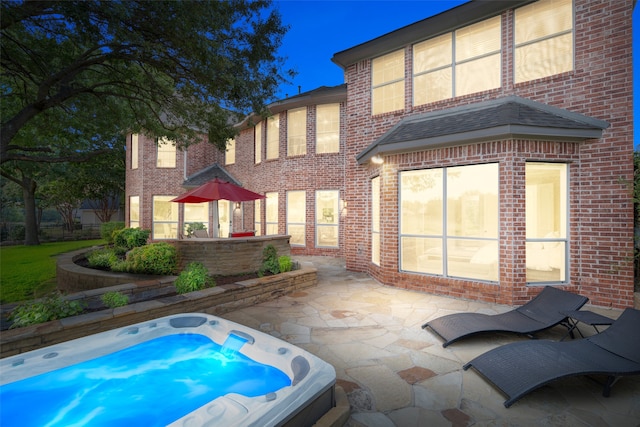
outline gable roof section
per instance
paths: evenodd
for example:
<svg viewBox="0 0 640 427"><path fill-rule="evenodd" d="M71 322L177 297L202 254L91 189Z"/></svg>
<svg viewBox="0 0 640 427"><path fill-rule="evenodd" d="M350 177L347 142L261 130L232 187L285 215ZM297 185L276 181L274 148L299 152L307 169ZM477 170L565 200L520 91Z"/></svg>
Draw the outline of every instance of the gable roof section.
<svg viewBox="0 0 640 427"><path fill-rule="evenodd" d="M528 138L573 141L600 138L603 130L610 126L607 122L516 96L509 96L503 98L404 118L397 124L356 156L358 163L363 164L375 155L409 152L444 147L461 145L490 140L509 138Z"/></svg>
<svg viewBox="0 0 640 427"><path fill-rule="evenodd" d="M533 2L535 0L473 0L433 16L406 26L356 46L334 54L331 60L344 69L359 61L377 57L415 43L423 41L434 37L498 15L507 10L516 8Z"/></svg>
<svg viewBox="0 0 640 427"><path fill-rule="evenodd" d="M217 163L215 163L193 174L183 181L182 186L186 188L194 188L206 183L207 182L216 178L233 183L242 187L242 184L229 174L226 169Z"/></svg>

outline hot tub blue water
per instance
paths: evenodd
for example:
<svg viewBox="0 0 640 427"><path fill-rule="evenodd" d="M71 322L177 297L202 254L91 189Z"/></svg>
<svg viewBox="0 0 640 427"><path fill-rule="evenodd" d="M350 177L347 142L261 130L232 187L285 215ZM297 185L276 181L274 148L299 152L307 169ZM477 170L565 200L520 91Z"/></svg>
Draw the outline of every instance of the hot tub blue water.
<svg viewBox="0 0 640 427"><path fill-rule="evenodd" d="M186 314L167 317L83 338L0 360L0 423L3 427L16 426L181 426L261 426L279 425L294 418L296 426L307 412L318 414L318 402L332 398L336 372L332 367L306 351L270 336L226 320L203 314ZM321 407L321 414L329 409Z"/></svg>
<svg viewBox="0 0 640 427"><path fill-rule="evenodd" d="M255 362L237 351L247 340L231 334L222 347L207 337L197 334L179 334L160 337L98 358L12 383L0 387L0 425L5 426L64 426L79 425L106 426L164 426L184 416L212 400L229 393L236 393L249 397L265 395L291 385L291 380L285 373L271 366Z"/></svg>

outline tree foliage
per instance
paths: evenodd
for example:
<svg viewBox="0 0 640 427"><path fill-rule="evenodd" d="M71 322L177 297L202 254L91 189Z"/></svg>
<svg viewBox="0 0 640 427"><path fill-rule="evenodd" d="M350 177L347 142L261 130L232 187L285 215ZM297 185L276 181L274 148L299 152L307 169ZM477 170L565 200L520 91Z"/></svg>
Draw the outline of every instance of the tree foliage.
<svg viewBox="0 0 640 427"><path fill-rule="evenodd" d="M111 147L83 128L104 116L118 129L144 130L155 136L165 136L182 145L197 141L199 132L208 131L211 142L223 148L226 140L233 136L229 111L246 114L251 111L259 111L284 79L280 66L284 61L275 55L286 29L282 26L279 14L270 9L270 2L263 0L197 1L88 1L2 1L1 27L2 101L1 163L12 160L45 161L70 161ZM81 152L65 149L65 139L76 134L83 134L82 142L91 146ZM26 137L34 132L31 125L38 116L45 116L36 127L36 140ZM50 137L41 135L46 120ZM79 122L79 115L88 120Z"/></svg>

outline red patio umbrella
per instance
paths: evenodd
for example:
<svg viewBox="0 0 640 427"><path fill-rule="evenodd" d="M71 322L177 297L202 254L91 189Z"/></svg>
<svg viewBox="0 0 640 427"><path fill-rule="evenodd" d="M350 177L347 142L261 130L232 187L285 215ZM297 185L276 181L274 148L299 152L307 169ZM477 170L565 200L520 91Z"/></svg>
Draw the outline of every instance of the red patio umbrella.
<svg viewBox="0 0 640 427"><path fill-rule="evenodd" d="M197 203L221 200L226 200L238 202L262 199L266 198L266 196L256 193L231 183L216 178L208 182L173 199L172 202L185 203Z"/></svg>

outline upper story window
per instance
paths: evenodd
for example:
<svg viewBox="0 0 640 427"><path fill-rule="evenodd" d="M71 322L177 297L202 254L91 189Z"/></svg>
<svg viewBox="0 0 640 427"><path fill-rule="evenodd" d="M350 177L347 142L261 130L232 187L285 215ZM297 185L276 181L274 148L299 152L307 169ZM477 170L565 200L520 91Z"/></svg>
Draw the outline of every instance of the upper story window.
<svg viewBox="0 0 640 427"><path fill-rule="evenodd" d="M549 76L573 70L573 58L574 54L573 41L573 11L572 0L541 0L515 10L514 37L515 50L514 59L514 83L519 83Z"/></svg>
<svg viewBox="0 0 640 427"><path fill-rule="evenodd" d="M279 158L279 116L272 116L267 119L266 152L266 160Z"/></svg>
<svg viewBox="0 0 640 427"><path fill-rule="evenodd" d="M339 152L340 114L340 105L336 103L334 104L328 104L318 105L316 108L316 153L335 153Z"/></svg>
<svg viewBox="0 0 640 427"><path fill-rule="evenodd" d="M498 88L501 84L501 17L497 16L440 36L424 41L413 46L413 75L414 105L420 105L467 94Z"/></svg>
<svg viewBox="0 0 640 427"><path fill-rule="evenodd" d="M404 50L399 50L372 60L372 113L373 115L404 109L405 94L404 90L405 86L404 76L405 72L405 59Z"/></svg>
<svg viewBox="0 0 640 427"><path fill-rule="evenodd" d="M262 134L263 122L260 122L255 126L254 131L254 136L255 158L255 163L258 164L262 161Z"/></svg>
<svg viewBox="0 0 640 427"><path fill-rule="evenodd" d="M235 139L229 139L227 142L226 146L225 159L225 164L229 165L230 164L234 164L235 162L236 148L236 143Z"/></svg>
<svg viewBox="0 0 640 427"><path fill-rule="evenodd" d="M137 169L138 167L139 146L138 143L138 134L132 134L131 139L131 169Z"/></svg>
<svg viewBox="0 0 640 427"><path fill-rule="evenodd" d="M306 107L290 110L287 113L287 155L289 156L306 155L306 134L307 112Z"/></svg>
<svg viewBox="0 0 640 427"><path fill-rule="evenodd" d="M157 143L157 168L176 168L176 146L169 140L165 138L160 138Z"/></svg>

